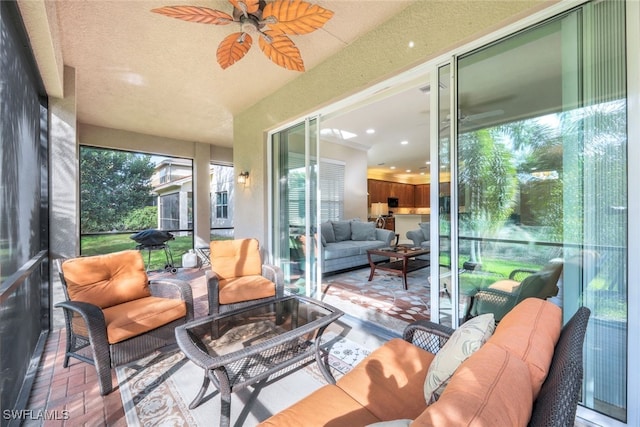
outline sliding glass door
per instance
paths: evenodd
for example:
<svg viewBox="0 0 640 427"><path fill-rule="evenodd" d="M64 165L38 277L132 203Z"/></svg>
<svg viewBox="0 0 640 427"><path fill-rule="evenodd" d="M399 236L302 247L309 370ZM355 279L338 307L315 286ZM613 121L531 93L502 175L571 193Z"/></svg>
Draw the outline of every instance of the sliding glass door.
<svg viewBox="0 0 640 427"><path fill-rule="evenodd" d="M318 187L319 183L317 119L312 118L271 135L272 177L271 181L272 201L272 244L275 263L283 269L288 289L294 292L312 296L318 294L319 280L317 254L316 232L318 220Z"/></svg>
<svg viewBox="0 0 640 427"><path fill-rule="evenodd" d="M515 271L537 271L559 265L564 267L557 283L559 290L552 300L562 306L566 321L580 305L593 310L585 345L585 376L582 405L622 421L626 421L627 335L627 124L624 2L609 0L590 3L522 32L456 58L455 132L441 132L440 166L444 171L448 157L454 160L455 197L451 200L452 217L442 199L439 204L441 261L454 272L461 319L479 289L497 288L496 281L512 278L511 286L517 286L522 279ZM454 315L444 304L440 309L441 317ZM455 254L446 253L449 239L453 239ZM496 316L502 316L501 308L491 307Z"/></svg>

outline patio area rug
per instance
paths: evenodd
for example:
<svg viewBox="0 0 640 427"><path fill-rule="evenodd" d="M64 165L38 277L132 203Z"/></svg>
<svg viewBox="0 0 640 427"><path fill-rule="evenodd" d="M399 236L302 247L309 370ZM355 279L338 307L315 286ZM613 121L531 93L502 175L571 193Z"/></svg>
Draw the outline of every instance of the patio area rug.
<svg viewBox="0 0 640 427"><path fill-rule="evenodd" d="M322 288L322 297L323 301L359 318L374 322L393 330L401 332L406 324L416 320L430 320L430 288L428 279L430 268L426 268L409 273L407 277L408 290L403 290L402 279L399 275L377 270L372 281L368 281L370 270L366 268L324 277Z"/></svg>
<svg viewBox="0 0 640 427"><path fill-rule="evenodd" d="M220 396L215 387L210 385L204 400L197 408L191 410L187 408L201 387L204 371L185 358L181 351L177 350L169 353L155 354L128 365L116 369L121 394L128 426L207 426L218 425L220 417ZM317 365L314 361L289 368L282 374L258 388L248 387L231 394L231 426L254 426L271 415L285 408L321 387L326 383ZM333 374L337 380L371 352L348 339L329 331L323 337L323 341L330 349L329 363Z"/></svg>

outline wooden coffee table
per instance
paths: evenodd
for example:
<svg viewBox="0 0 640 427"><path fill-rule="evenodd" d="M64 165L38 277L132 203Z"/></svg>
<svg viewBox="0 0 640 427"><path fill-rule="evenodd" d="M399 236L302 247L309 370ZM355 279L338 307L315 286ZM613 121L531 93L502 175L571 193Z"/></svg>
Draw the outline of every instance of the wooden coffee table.
<svg viewBox="0 0 640 427"><path fill-rule="evenodd" d="M371 269L369 281L372 280L376 269L394 272L402 275L404 289L408 290L407 277L407 273L430 266L430 261L415 258L421 255L425 255L430 253L430 249L415 248L400 245L393 247L367 250L368 259ZM388 257L391 259L390 261L376 264L372 260L371 255L376 255Z"/></svg>

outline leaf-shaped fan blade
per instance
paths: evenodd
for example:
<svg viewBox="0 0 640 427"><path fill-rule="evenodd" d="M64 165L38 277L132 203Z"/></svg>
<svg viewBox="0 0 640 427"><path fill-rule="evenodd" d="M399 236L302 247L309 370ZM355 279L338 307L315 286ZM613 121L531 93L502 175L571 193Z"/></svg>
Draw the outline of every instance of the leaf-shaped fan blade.
<svg viewBox="0 0 640 427"><path fill-rule="evenodd" d="M221 68L225 69L244 57L244 56L249 50L252 44L252 39L249 34L241 32L236 32L226 37L219 45L217 51L217 60Z"/></svg>
<svg viewBox="0 0 640 427"><path fill-rule="evenodd" d="M263 21L272 15L278 21L274 24L268 24L271 30L283 33L297 35L310 33L321 27L333 16L333 12L316 5L311 4L300 0L277 0L266 5L263 12Z"/></svg>
<svg viewBox="0 0 640 427"><path fill-rule="evenodd" d="M225 25L233 21L233 17L225 12L204 7L188 6L168 6L154 9L150 11L170 17L190 22L220 25Z"/></svg>
<svg viewBox="0 0 640 427"><path fill-rule="evenodd" d="M229 0L229 1L233 6L235 8L241 11L245 9L239 4L243 2L246 8L246 12L249 14L253 14L259 10L259 0Z"/></svg>
<svg viewBox="0 0 640 427"><path fill-rule="evenodd" d="M280 66L287 69L297 71L304 71L304 65L298 49L294 44L293 41L283 34L279 34L273 31L264 31L265 34L272 38L272 43L267 42L263 37L259 37L259 44L261 49L264 53L271 61Z"/></svg>

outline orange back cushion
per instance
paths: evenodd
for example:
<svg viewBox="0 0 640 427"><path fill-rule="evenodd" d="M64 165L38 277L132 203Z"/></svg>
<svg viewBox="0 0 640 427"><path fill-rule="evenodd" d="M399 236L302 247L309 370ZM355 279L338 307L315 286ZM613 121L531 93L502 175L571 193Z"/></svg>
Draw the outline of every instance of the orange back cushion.
<svg viewBox="0 0 640 427"><path fill-rule="evenodd" d="M559 307L550 302L536 298L528 298L521 302L502 319L489 342L498 346L508 351L525 362L530 371L533 396L536 398L547 375L555 349L556 344L559 338L562 326L562 311Z"/></svg>
<svg viewBox="0 0 640 427"><path fill-rule="evenodd" d="M88 302L103 308L109 307L129 301L150 296L150 292L143 259L139 251L132 250L103 255L70 259L61 264L70 300Z"/></svg>
<svg viewBox="0 0 640 427"><path fill-rule="evenodd" d="M259 242L255 239L239 239L237 240L223 240L210 242L210 257L212 270L217 274L220 279L229 279L251 275L261 275L262 269L262 263L259 248Z"/></svg>

